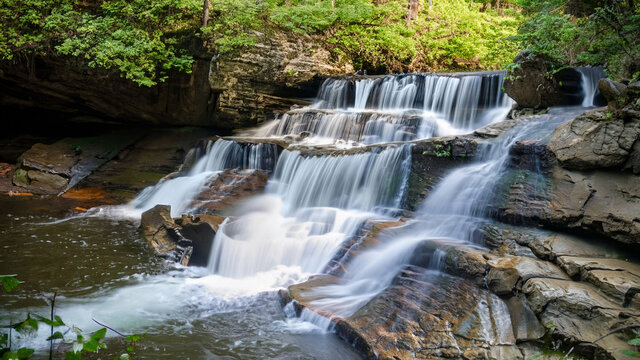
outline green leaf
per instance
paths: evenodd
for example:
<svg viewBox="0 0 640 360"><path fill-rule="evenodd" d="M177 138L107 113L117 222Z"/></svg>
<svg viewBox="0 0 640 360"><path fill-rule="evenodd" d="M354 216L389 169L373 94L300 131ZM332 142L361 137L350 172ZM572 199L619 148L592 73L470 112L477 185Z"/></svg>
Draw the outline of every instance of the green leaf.
<svg viewBox="0 0 640 360"><path fill-rule="evenodd" d="M16 275L0 275L0 281L5 290L5 291L10 292L20 284L23 283L15 278Z"/></svg>
<svg viewBox="0 0 640 360"><path fill-rule="evenodd" d="M125 354L120 354L122 355L118 358L121 360L128 360L130 359L130 355L127 353L123 353Z"/></svg>
<svg viewBox="0 0 640 360"><path fill-rule="evenodd" d="M52 340L59 339L63 339L63 335L60 331L56 331L51 336L47 338L47 341Z"/></svg>
<svg viewBox="0 0 640 360"><path fill-rule="evenodd" d="M25 348L21 348L17 351L17 355L19 359L26 359L30 357L34 352L34 350L33 349Z"/></svg>
<svg viewBox="0 0 640 360"><path fill-rule="evenodd" d="M75 352L72 351L65 353L65 360L80 360L82 359L81 354L80 352Z"/></svg>
<svg viewBox="0 0 640 360"><path fill-rule="evenodd" d="M8 342L8 334L2 334L0 337L0 344L7 344ZM1 347L0 349L1 351Z"/></svg>
<svg viewBox="0 0 640 360"><path fill-rule="evenodd" d="M635 357L640 357L640 352L624 349L622 350L620 350L620 352L628 356Z"/></svg>
<svg viewBox="0 0 640 360"><path fill-rule="evenodd" d="M629 340L628 343L629 345L640 346L640 337L636 337L636 338Z"/></svg>
<svg viewBox="0 0 640 360"><path fill-rule="evenodd" d="M106 334L107 330L106 328L102 328L95 332L91 337L92 340L94 340L98 341L104 338Z"/></svg>
<svg viewBox="0 0 640 360"><path fill-rule="evenodd" d="M126 337L125 340L129 342L136 342L140 340L141 339L141 335L137 334L133 334Z"/></svg>
<svg viewBox="0 0 640 360"><path fill-rule="evenodd" d="M91 340L83 344L83 350L91 352L98 352L98 341L94 339L91 339Z"/></svg>

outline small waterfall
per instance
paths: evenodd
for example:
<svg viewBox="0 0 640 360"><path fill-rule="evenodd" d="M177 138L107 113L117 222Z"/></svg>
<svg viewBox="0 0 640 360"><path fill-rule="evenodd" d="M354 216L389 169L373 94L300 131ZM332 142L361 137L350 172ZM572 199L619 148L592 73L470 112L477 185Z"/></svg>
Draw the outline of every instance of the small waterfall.
<svg viewBox="0 0 640 360"><path fill-rule="evenodd" d="M342 141L365 144L412 140L425 137L451 135L470 131L487 124L504 118L513 103L501 90L504 77L503 71L470 75L448 75L426 74L392 75L365 79L334 78L326 79L319 91L315 103L309 107L290 111L264 127L257 133L261 136L275 136L296 135L307 132L312 136L304 141L312 143L332 143Z"/></svg>
<svg viewBox="0 0 640 360"><path fill-rule="evenodd" d="M399 206L403 198L410 159L409 146L404 146L376 152L345 156L318 156L306 157L297 152L283 152L265 195L254 198L238 209L239 217L230 217L220 228L215 237L208 269L219 275L235 278L249 277L258 273L274 271L281 267L295 268L304 273L320 273L347 236L354 234L365 220L375 215L372 210L378 208L378 213L384 213L386 208Z"/></svg>
<svg viewBox="0 0 640 360"><path fill-rule="evenodd" d="M361 254L348 264L345 277L346 283L315 288L307 295L318 299L311 302L311 306L322 313L330 313L337 317L347 317L351 315L389 285L395 276L411 259L417 246L428 243L430 248L452 245L464 245L473 243L473 235L478 226L486 222L487 209L495 188L505 171L509 158L509 148L518 141L525 139L542 139L553 131L556 126L578 115L583 110L575 110L541 116L502 135L497 142L485 148L479 157L480 161L453 171L438 183L421 207L415 219L393 232L391 236L381 236L382 244ZM443 252L431 258L431 265L440 266Z"/></svg>
<svg viewBox="0 0 640 360"><path fill-rule="evenodd" d="M600 79L607 77L606 73L604 71L603 67L597 66L599 67L587 67L575 68L580 72L581 78L581 85L583 94L583 98L582 107L591 107L595 106L595 99L599 93L598 84Z"/></svg>
<svg viewBox="0 0 640 360"><path fill-rule="evenodd" d="M206 145L206 152L185 175L162 181L154 186L144 189L131 203L139 212L145 211L159 204L171 205L172 216L178 216L188 211L189 206L194 198L202 189L212 177L224 170L236 168L245 169L251 169L274 170L279 154L279 149L276 145L268 144L240 144L236 142L220 139Z"/></svg>

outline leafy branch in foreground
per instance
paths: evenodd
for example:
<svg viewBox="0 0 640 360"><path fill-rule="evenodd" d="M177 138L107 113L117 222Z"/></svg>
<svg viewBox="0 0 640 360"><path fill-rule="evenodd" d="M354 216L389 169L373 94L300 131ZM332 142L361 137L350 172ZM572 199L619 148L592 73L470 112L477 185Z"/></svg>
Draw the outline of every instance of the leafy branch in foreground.
<svg viewBox="0 0 640 360"><path fill-rule="evenodd" d="M93 321L103 327L92 333L86 334L80 329L74 326L68 327L61 318L54 313L56 293L49 299L51 312L49 318L37 315L28 314L25 320L1 327L9 329L9 333L0 333L0 360L13 360L28 359L35 353L34 349L23 347L18 349L14 352L11 351L12 334L14 330L21 334L32 334L38 331L40 322L50 327L50 335L46 340L50 342L49 359L53 358L54 351L53 346L56 341L71 346L71 350L65 353L65 360L82 360L82 353L97 353L102 349L106 349L107 345L102 343L109 329L123 338L129 345L121 356L114 359L130 359L130 353L134 352L136 343L141 340L142 334L125 335L112 328L100 323L94 319ZM0 280L6 292L10 292L21 283L14 275L0 275ZM76 338L68 338L64 336L70 332L74 334ZM63 331L53 331L57 328L66 327Z"/></svg>

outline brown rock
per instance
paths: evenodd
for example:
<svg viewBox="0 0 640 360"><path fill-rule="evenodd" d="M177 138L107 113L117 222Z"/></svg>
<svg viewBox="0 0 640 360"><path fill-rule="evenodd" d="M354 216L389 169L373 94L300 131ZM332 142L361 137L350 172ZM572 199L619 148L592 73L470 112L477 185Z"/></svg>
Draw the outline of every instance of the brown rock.
<svg viewBox="0 0 640 360"><path fill-rule="evenodd" d="M490 269L487 278L487 284L490 290L498 295L509 295L517 290L521 290L523 284L533 278L548 278L569 280L568 276L553 264L539 260L527 257L510 257L491 260L488 263Z"/></svg>
<svg viewBox="0 0 640 360"><path fill-rule="evenodd" d="M190 206L195 213L216 214L222 214L234 204L246 198L262 191L266 186L268 179L268 174L262 170L247 170L231 169L224 171L215 177L206 185L206 189L198 194Z"/></svg>
<svg viewBox="0 0 640 360"><path fill-rule="evenodd" d="M171 207L168 205L157 205L153 208L146 211L142 214L140 227L144 237L158 255L164 255L177 248L177 238L175 234L177 226L171 217L170 212Z"/></svg>

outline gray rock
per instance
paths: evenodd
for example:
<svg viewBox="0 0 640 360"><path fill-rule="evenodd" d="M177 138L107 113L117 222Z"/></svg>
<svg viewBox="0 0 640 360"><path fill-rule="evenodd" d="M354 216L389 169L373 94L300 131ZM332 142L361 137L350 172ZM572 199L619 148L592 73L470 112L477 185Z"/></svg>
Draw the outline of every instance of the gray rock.
<svg viewBox="0 0 640 360"><path fill-rule="evenodd" d="M510 295L515 291L521 289L522 285L532 278L548 278L569 280L568 276L560 269L553 264L539 260L527 257L519 257L506 257L488 261L488 265L490 269L487 278L487 284L490 290L498 295Z"/></svg>
<svg viewBox="0 0 640 360"><path fill-rule="evenodd" d="M601 78L598 83L598 87L600 91L607 101L608 102L617 101L625 90L626 90L627 86L621 83L612 80L608 78Z"/></svg>
<svg viewBox="0 0 640 360"><path fill-rule="evenodd" d="M640 136L640 123L636 121L624 121L611 115L602 108L587 113L559 126L554 132L548 147L555 155L562 166L568 169L584 170L620 167L626 163L634 143Z"/></svg>

